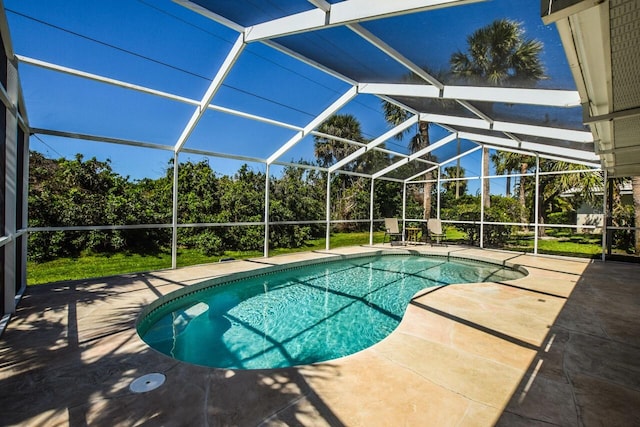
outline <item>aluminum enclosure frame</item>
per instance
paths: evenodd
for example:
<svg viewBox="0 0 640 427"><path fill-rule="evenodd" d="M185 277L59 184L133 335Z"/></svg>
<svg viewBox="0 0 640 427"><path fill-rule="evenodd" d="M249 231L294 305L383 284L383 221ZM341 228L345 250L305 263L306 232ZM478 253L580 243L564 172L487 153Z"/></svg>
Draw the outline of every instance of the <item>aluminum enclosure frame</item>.
<svg viewBox="0 0 640 427"><path fill-rule="evenodd" d="M89 228L110 230L159 227L172 229L172 268L177 268L177 230L182 227L203 226L260 225L265 227L264 257L269 255L269 225L286 223L269 221L269 172L271 167L280 165L310 168L327 173L326 220L298 221L294 224L325 223L327 228L327 250L330 246L330 226L340 221L330 219L331 176L337 173L351 173L341 169L348 163L371 150L382 150L379 146L387 139L421 121L428 121L449 131L450 135L411 155L384 149L401 160L379 171L361 175L371 180L370 218L361 222L370 222L370 244L374 232L373 191L376 180L388 180L403 184L403 221L407 221L406 214L407 185L420 183L419 179L426 173L485 147L527 153L538 158L562 159L599 170L601 157L593 152L593 133L578 130L498 120L480 111L472 102L507 102L568 108L581 104L580 91L501 88L461 87L444 84L363 27L360 22L432 9L479 2L480 0L350 0L332 4L319 0L309 0L315 8L309 12L245 27L216 14L191 1L173 0L238 32L235 42L201 98L197 100L13 53L3 5L1 1L0 29L11 72L9 82L0 88L0 99L7 109L11 129L20 127L26 136L22 156L24 163L19 167L18 142L7 138L8 181L15 183L17 170L21 170L23 182L28 182L28 139L28 135L32 133L107 143L135 146L172 152L174 160L172 223L168 224L144 224L133 226L102 225ZM138 92L193 106L194 111L173 146L157 144L150 141L138 141L78 133L73 130L30 128L19 83L19 63ZM261 116L212 104L215 95L249 43L261 43L288 55L349 84L350 88L303 127ZM264 222L217 224L179 224L177 210L179 156L183 152L260 163L266 166ZM280 162L282 155L308 135L318 135L317 126L360 94L371 94L404 107L413 116L405 122L365 144L346 141L360 147L352 154L329 168ZM277 43L276 39L286 34L298 34L336 26L344 26L406 69L417 74L424 81L423 85L358 82ZM209 109L296 131L295 136L285 142L267 158L261 158L194 149L185 145L205 112ZM62 230L81 230L85 226L27 228L27 188L19 189L7 182L5 207L6 223L0 246L5 251L4 284L20 281L18 291L4 287L4 313L11 313L15 307L15 299L26 284L26 250L27 232ZM393 96L408 96L452 100L465 108L473 117L416 111L396 100ZM474 142L476 147L434 164L421 158L425 154L452 143L460 137ZM402 180L385 176L400 166L415 161L421 165L421 172ZM571 141L585 148L578 149L529 141L518 135ZM16 228L13 205L19 202L24 224ZM490 131L492 135L459 130L467 128ZM484 210L481 210L480 228L485 227ZM17 241L23 242L19 254ZM435 183L442 184L439 173ZM492 179L480 175L479 180ZM536 167L535 180L540 178ZM536 236L534 253L538 249Z"/></svg>

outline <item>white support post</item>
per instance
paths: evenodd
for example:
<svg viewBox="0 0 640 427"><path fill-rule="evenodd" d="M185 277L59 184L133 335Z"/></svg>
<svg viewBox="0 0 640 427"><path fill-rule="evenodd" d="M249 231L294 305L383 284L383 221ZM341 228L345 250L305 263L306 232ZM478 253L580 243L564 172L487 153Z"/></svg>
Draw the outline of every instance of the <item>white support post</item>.
<svg viewBox="0 0 640 427"><path fill-rule="evenodd" d="M461 156L462 156L460 152L461 146L460 138L458 136L457 139L457 156L455 157L456 161L456 179L460 178L460 163ZM460 194L460 181L456 181L455 186L456 184L456 200L459 198ZM482 147L478 147L475 149L479 149Z"/></svg>
<svg viewBox="0 0 640 427"><path fill-rule="evenodd" d="M484 199L485 195L483 190L484 186L484 180L486 179L484 175L484 169L485 168L481 167L480 184L480 190L481 188L480 195L481 195L480 202L480 227L479 242L480 248L484 248ZM484 159L486 155L487 150L483 149L481 153L481 164L484 164Z"/></svg>
<svg viewBox="0 0 640 427"><path fill-rule="evenodd" d="M24 132L23 161L22 169L23 173L23 188L19 191L23 191L22 210L22 216L23 222L20 227L26 229L28 228L28 205L29 183L29 135L28 131ZM28 232L19 237L22 241L22 246L21 263L18 267L21 271L22 284L19 292L22 293L26 290L27 278Z"/></svg>
<svg viewBox="0 0 640 427"><path fill-rule="evenodd" d="M6 237L10 239L0 250L4 250L4 261L3 270L0 274L4 274L4 306L0 314L0 320L6 315L15 314L16 300L17 261L16 254L17 243L14 237L16 233L16 210L18 198L18 191L26 191L22 188L17 188L18 179L18 169L17 165L18 157L17 130L19 126L17 104L19 97L19 84L17 68L10 62L0 64L7 68L7 83L6 94L13 108L7 108L5 114L6 119L4 148L5 152L5 164L4 171L5 175L4 202L4 224L0 224L0 237ZM25 200L28 194L23 193Z"/></svg>
<svg viewBox="0 0 640 427"><path fill-rule="evenodd" d="M203 116L223 82L242 52L246 45L244 41L244 34L241 33L237 39L211 83L183 131L175 145L175 151L179 152L182 148L200 120Z"/></svg>
<svg viewBox="0 0 640 427"><path fill-rule="evenodd" d="M407 184L406 180L403 184L402 206L402 212L403 228L403 232L404 230L406 218L406 198L407 188ZM403 242L404 240L404 231L403 233Z"/></svg>
<svg viewBox="0 0 640 427"><path fill-rule="evenodd" d="M603 213L602 236L602 250L601 259L603 262L606 261L607 240L608 232L607 234L608 219L610 207L608 205L608 187L609 187L607 170L605 168L603 171Z"/></svg>
<svg viewBox="0 0 640 427"><path fill-rule="evenodd" d="M172 214L172 234L171 249L172 269L177 269L177 241L178 205L178 186L179 170L178 172L179 164L179 153L174 151L174 159L173 182L173 199Z"/></svg>
<svg viewBox="0 0 640 427"><path fill-rule="evenodd" d="M437 219L440 219L441 201L441 169L442 168L438 167L437 182Z"/></svg>
<svg viewBox="0 0 640 427"><path fill-rule="evenodd" d="M373 242L374 220L374 195L375 179L371 178L370 202L370 232L369 245L373 247Z"/></svg>
<svg viewBox="0 0 640 427"><path fill-rule="evenodd" d="M538 253L539 217L539 179L540 157L536 153L536 160L535 183L535 196L534 213L535 217L534 224L534 254L537 255Z"/></svg>
<svg viewBox="0 0 640 427"><path fill-rule="evenodd" d="M326 237L325 248L327 251L330 250L330 245L331 223L331 214L330 210L331 206L331 172L327 171L326 206Z"/></svg>
<svg viewBox="0 0 640 427"><path fill-rule="evenodd" d="M264 223L264 250L263 255L266 259L269 255L269 244L270 226L269 228L270 217L269 213L270 209L269 207L270 201L270 165L266 164L265 192L265 200Z"/></svg>
<svg viewBox="0 0 640 427"><path fill-rule="evenodd" d="M5 158L4 221L3 235L11 237L15 235L16 231L16 214L17 192L22 190L16 188L17 180L17 117L8 111L6 112L6 127ZM16 267L16 240L12 237L9 242L4 245L4 266L3 270L4 278L4 314L11 314L15 313L16 280L17 276Z"/></svg>

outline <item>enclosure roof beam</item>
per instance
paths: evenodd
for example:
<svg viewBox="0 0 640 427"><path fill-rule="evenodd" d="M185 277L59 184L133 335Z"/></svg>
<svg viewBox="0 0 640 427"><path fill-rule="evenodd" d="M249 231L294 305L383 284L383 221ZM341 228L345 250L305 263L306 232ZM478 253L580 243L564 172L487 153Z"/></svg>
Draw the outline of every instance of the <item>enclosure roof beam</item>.
<svg viewBox="0 0 640 427"><path fill-rule="evenodd" d="M144 148L149 148L159 150L174 151L174 146L164 145L141 141L122 139L96 135L39 128L31 128L31 133L39 135L46 135L94 142L109 143ZM221 153L212 151L199 149L183 148L181 152L186 153L241 161L245 162L262 163L266 163L266 159L254 157ZM314 166L300 165L298 167L309 168L314 168ZM283 166L288 166L288 163L282 163ZM326 168L319 168L322 170L326 170Z"/></svg>
<svg viewBox="0 0 640 427"><path fill-rule="evenodd" d="M481 119L470 118L450 115L441 114L421 113L420 120L440 124L445 124L453 126L461 126L479 129L492 130L507 133L515 133L525 135L585 143L593 143L593 136L591 132L559 128L542 126L530 125L501 121L494 121L492 125Z"/></svg>
<svg viewBox="0 0 640 427"><path fill-rule="evenodd" d="M409 161L412 161L442 147L452 141L456 140L458 136L457 134L451 134L447 136L434 143L429 144L428 146L422 149L417 151L409 156Z"/></svg>
<svg viewBox="0 0 640 427"><path fill-rule="evenodd" d="M435 165L437 166L433 166L414 175L404 180L405 183L408 183L421 176L438 168L439 168L439 165Z"/></svg>
<svg viewBox="0 0 640 427"><path fill-rule="evenodd" d="M477 145L477 146L470 149L466 151L448 159L440 163L439 166L441 167L446 164L450 163L466 156L481 149L483 145Z"/></svg>
<svg viewBox="0 0 640 427"><path fill-rule="evenodd" d="M524 141L518 143L512 139L464 132L460 132L459 135L462 138L481 143L485 143L509 148L521 149L535 153L562 157L566 156L568 161L571 159L589 161L599 164L599 157L592 152L542 144Z"/></svg>
<svg viewBox="0 0 640 427"><path fill-rule="evenodd" d="M343 142L351 145L355 145L359 147L365 147L368 145L366 143L354 141L346 138L339 137L321 132L313 131L309 134L316 136L340 142ZM389 154L393 156L404 158L409 156L409 155L399 152L378 146L371 148L373 150ZM423 159L416 159L422 163L437 164ZM455 133L455 131L450 131Z"/></svg>
<svg viewBox="0 0 640 427"><path fill-rule="evenodd" d="M437 87L432 85L416 84L379 83L359 83L359 92L365 94L397 96L427 98L441 98L441 91Z"/></svg>
<svg viewBox="0 0 640 427"><path fill-rule="evenodd" d="M445 85L442 94L436 87L427 85L398 83L393 84L385 83L359 83L359 92L364 93L393 96L406 96L460 100L535 105L554 107L573 107L581 105L578 91L560 90L494 87L454 86Z"/></svg>
<svg viewBox="0 0 640 427"><path fill-rule="evenodd" d="M369 20L439 8L478 2L483 0L397 0L393 1L383 0L347 0L332 4L329 10L315 9L294 14L262 23L246 28L246 41L250 42L276 38L299 33Z"/></svg>
<svg viewBox="0 0 640 427"><path fill-rule="evenodd" d="M420 121L453 126L460 126L478 129L491 130L491 125L486 121L481 119L442 114L424 113L420 113Z"/></svg>
<svg viewBox="0 0 640 427"><path fill-rule="evenodd" d="M167 145L163 145L147 142L108 137L89 134L48 129L38 128L30 128L31 133L39 135L44 135L88 141L117 144L161 150L173 151L175 147Z"/></svg>
<svg viewBox="0 0 640 427"><path fill-rule="evenodd" d="M443 99L462 99L472 101L495 102L514 104L525 104L558 107L575 107L581 105L579 93L577 91L563 90L539 89L517 88L495 87L455 86L447 86L444 87Z"/></svg>
<svg viewBox="0 0 640 427"><path fill-rule="evenodd" d="M134 84L128 83L123 81L102 76L59 65L44 61L16 54L16 58L22 63L41 68L79 77L91 80L141 92L192 105L199 105L198 101L188 98L157 90Z"/></svg>
<svg viewBox="0 0 640 427"><path fill-rule="evenodd" d="M283 145L267 159L267 164L271 164L275 161L310 133L330 116L335 113L357 95L357 87L353 86L339 98L314 119L306 126Z"/></svg>
<svg viewBox="0 0 640 427"><path fill-rule="evenodd" d="M462 106L476 116L484 120L489 124L493 124L494 120L489 116L481 111L476 107L469 102L465 100L457 99L456 102L460 105Z"/></svg>
<svg viewBox="0 0 640 427"><path fill-rule="evenodd" d="M420 67L383 41L364 28L359 24L352 24L347 26L350 29L371 44L412 72L427 82L434 86L439 90L444 89L444 84Z"/></svg>
<svg viewBox="0 0 640 427"><path fill-rule="evenodd" d="M243 34L240 34L208 88L198 106L192 115L175 145L174 149L176 153L180 151L194 130L200 120L203 116L223 82L244 49L245 45Z"/></svg>
<svg viewBox="0 0 640 427"><path fill-rule="evenodd" d="M234 30L240 33L244 32L245 28L238 24L213 12L206 8L189 0L171 0L174 2L216 22Z"/></svg>
<svg viewBox="0 0 640 427"><path fill-rule="evenodd" d="M301 131L303 128L299 126L271 119L261 116L253 114L247 113L237 110L212 104L207 107L212 110L248 119L272 125L292 130Z"/></svg>
<svg viewBox="0 0 640 427"><path fill-rule="evenodd" d="M424 148L413 153L408 157L401 160L387 167L376 173L371 176L375 179L388 173L394 170L435 150L458 138L456 134L451 134L432 144Z"/></svg>
<svg viewBox="0 0 640 427"><path fill-rule="evenodd" d="M337 170L356 159L368 151L381 144L392 137L402 132L412 125L418 123L418 116L413 116L396 126L364 146L352 153L329 168L329 172L332 173Z"/></svg>
<svg viewBox="0 0 640 427"><path fill-rule="evenodd" d="M306 64L338 79L350 85L357 85L356 81L326 66L284 46L271 40L266 40L261 43L272 48L301 62Z"/></svg>
<svg viewBox="0 0 640 427"><path fill-rule="evenodd" d="M325 0L307 0L307 1L315 6L320 9L326 12L330 11L332 5Z"/></svg>
<svg viewBox="0 0 640 427"><path fill-rule="evenodd" d="M594 143L593 134L590 132L568 129L540 126L530 125L507 122L499 121L495 121L493 127L494 130L509 133L514 133L533 136L571 141L575 142L590 143Z"/></svg>

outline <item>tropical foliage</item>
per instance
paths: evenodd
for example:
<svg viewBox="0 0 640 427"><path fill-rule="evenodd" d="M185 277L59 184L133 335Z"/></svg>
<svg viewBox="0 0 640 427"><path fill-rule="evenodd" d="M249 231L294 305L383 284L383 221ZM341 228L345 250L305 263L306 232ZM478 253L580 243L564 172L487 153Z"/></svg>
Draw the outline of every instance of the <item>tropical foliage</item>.
<svg viewBox="0 0 640 427"><path fill-rule="evenodd" d="M493 86L533 85L539 80L545 78L544 68L541 61L540 56L543 46L541 42L533 39L526 39L524 31L520 23L506 19L498 19L490 24L475 31L467 37L468 52L457 51L451 57L451 68L454 74L464 79L470 84L483 85L487 83Z"/></svg>
<svg viewBox="0 0 640 427"><path fill-rule="evenodd" d="M29 217L30 227L66 227L146 224L155 226L150 228L114 230L42 231L29 233L29 259L41 261L62 256L76 256L84 252L102 253L119 252L154 253L169 246L172 211L172 190L173 163L168 166L165 176L154 180L148 179L132 181L113 172L109 161L85 160L78 154L74 160L49 160L36 151L30 154L30 172ZM263 234L264 200L265 175L243 165L234 176L217 176L207 161L189 162L180 163L178 174L178 223L192 226L179 228L179 245L185 248L196 248L206 255L218 254L230 249L246 251L262 249L264 242ZM314 220L324 217L324 185L316 172L306 172L302 169L287 168L280 179L271 180L271 221ZM270 236L272 247L300 247L305 240L323 235L323 230L312 225L273 226ZM258 222L255 226L226 226L204 227L213 224L247 223Z"/></svg>
<svg viewBox="0 0 640 427"><path fill-rule="evenodd" d="M544 68L540 56L543 46L539 41L525 38L525 32L520 23L505 19L498 19L490 24L475 31L467 37L467 52L457 51L450 58L451 71L462 83L476 85L507 86L532 86L540 80L545 78ZM483 176L489 176L489 148L483 147ZM487 209L490 205L490 181L486 179L483 183L484 204ZM513 164L505 164L505 167L512 168ZM492 110L493 106L489 104L488 109Z"/></svg>

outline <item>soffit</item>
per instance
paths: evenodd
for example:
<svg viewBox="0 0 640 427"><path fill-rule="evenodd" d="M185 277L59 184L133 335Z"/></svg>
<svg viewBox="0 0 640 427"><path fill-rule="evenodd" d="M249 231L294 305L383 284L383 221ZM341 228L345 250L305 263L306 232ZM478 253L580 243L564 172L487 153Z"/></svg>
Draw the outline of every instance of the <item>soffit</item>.
<svg viewBox="0 0 640 427"><path fill-rule="evenodd" d="M566 12L560 11L546 20L556 20L584 106L585 122L589 124L594 135L596 152L601 156L603 167L611 177L640 176L640 84L640 3L636 0L612 0L601 2L590 0L571 0Z"/></svg>

